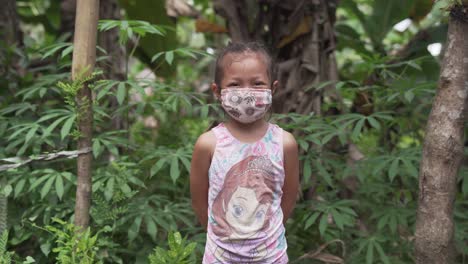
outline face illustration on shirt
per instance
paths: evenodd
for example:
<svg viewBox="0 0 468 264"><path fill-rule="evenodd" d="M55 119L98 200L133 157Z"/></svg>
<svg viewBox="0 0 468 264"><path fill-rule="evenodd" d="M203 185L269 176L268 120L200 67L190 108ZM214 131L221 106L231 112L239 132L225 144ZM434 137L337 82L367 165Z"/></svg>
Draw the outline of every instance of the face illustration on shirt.
<svg viewBox="0 0 468 264"><path fill-rule="evenodd" d="M224 208L226 213L225 217L227 222L231 227L233 232L232 233L231 238L241 238L239 239L250 237L263 227L267 212L271 204L260 204L254 189L242 187L238 187L234 192L229 202L224 205L228 208Z"/></svg>

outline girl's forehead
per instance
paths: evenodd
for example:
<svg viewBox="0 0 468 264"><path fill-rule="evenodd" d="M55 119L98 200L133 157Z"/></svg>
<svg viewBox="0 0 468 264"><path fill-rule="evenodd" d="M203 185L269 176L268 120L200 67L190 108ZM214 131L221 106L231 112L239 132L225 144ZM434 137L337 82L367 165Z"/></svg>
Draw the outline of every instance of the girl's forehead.
<svg viewBox="0 0 468 264"><path fill-rule="evenodd" d="M222 62L223 67L225 70L239 66L244 66L238 64L255 64L251 66L260 67L266 69L267 69L267 61L264 55L260 53L256 52L244 52L240 53L230 53L225 55Z"/></svg>

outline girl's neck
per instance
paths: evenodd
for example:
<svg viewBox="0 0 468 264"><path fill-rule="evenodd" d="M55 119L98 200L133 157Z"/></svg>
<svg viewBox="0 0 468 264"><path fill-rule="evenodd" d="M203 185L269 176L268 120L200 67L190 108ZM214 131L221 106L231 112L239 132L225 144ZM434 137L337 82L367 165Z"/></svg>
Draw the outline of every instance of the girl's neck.
<svg viewBox="0 0 468 264"><path fill-rule="evenodd" d="M268 129L269 124L265 119L261 119L251 123L247 124L241 123L233 119L229 119L225 124L226 127L231 134L233 136L239 140L239 141L248 143L255 142L259 140L264 136Z"/></svg>
<svg viewBox="0 0 468 264"><path fill-rule="evenodd" d="M263 118L254 122L246 124L244 123L239 122L233 119L230 119L225 122L226 126L237 130L246 132L247 133L260 130L268 125L268 122L264 119Z"/></svg>

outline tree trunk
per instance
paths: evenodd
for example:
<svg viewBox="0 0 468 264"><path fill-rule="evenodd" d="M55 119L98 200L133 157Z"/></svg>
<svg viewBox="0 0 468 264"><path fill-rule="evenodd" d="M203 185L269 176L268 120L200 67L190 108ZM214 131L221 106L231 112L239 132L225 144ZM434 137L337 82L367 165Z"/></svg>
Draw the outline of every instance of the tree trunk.
<svg viewBox="0 0 468 264"><path fill-rule="evenodd" d="M12 0L0 0L0 3L2 7L0 10L0 39L5 42L7 46L16 44L20 44L22 39L22 35L19 26L19 21L18 16L16 10L16 1Z"/></svg>
<svg viewBox="0 0 468 264"><path fill-rule="evenodd" d="M23 46L22 39L22 33L19 27L19 20L16 9L16 1L12 0L0 0L0 23L0 87L7 87L10 93L14 93L17 87L18 82L16 77L23 74L24 69L18 65L19 57L16 52L13 51L14 48L18 48Z"/></svg>
<svg viewBox="0 0 468 264"><path fill-rule="evenodd" d="M119 44L119 32L117 28L103 32L99 32L99 38L98 42L100 47L101 47L107 52L106 59L98 63L99 67L103 70L104 79L119 80L121 81L126 79L126 68L125 47ZM104 19L121 20L120 8L116 0L101 0L100 5L100 13L99 15L100 19ZM112 130L119 130L129 127L124 124L124 118L120 115L115 115L112 119ZM116 97L110 97L110 110L113 111L119 106Z"/></svg>
<svg viewBox="0 0 468 264"><path fill-rule="evenodd" d="M76 13L76 0L62 0L60 4L60 20L61 22L59 30L59 35L67 34L67 33L71 34L73 31L75 23ZM70 37L65 40L66 41L71 41L71 37Z"/></svg>
<svg viewBox="0 0 468 264"><path fill-rule="evenodd" d="M466 34L468 30L468 6L466 2L464 6L456 5L451 7L447 43L448 47L442 64L438 90L434 100L432 109L428 119L419 176L419 188L418 205L415 238L415 249L416 263L423 264L435 263L440 264L453 262L455 254L453 239L454 231L453 213L456 190L456 177L463 158L464 114L467 107L468 85L468 38Z"/></svg>
<svg viewBox="0 0 468 264"><path fill-rule="evenodd" d="M118 80L122 80L126 79L125 47L119 44L119 30L116 28L103 32L99 32L98 45L104 49L108 53L104 56L109 56L104 60L98 63L99 67L104 71L104 75L106 79ZM101 19L122 20L121 10L116 0L100 0L99 18Z"/></svg>
<svg viewBox="0 0 468 264"><path fill-rule="evenodd" d="M9 93L13 94L18 84L17 76L21 70L18 64L18 57L16 52L12 52L11 49L22 46L22 35L19 26L19 21L16 9L16 1L12 0L0 0L0 4L3 8L0 8L0 81L0 87L8 87ZM3 194L3 190L7 183L5 177L1 177L0 182L0 236L7 229L8 211L8 198Z"/></svg>
<svg viewBox="0 0 468 264"><path fill-rule="evenodd" d="M72 68L72 79L75 80L93 72L96 56L96 48L97 26L99 10L99 0L78 0L77 3L75 25L74 46ZM77 185L75 211L75 225L86 228L89 224L89 213L91 198L91 184L92 152L79 155L77 161ZM78 127L80 134L78 141L78 149L82 149L91 148L92 140L93 117L92 100L92 92L86 84L79 90L77 95L78 119Z"/></svg>

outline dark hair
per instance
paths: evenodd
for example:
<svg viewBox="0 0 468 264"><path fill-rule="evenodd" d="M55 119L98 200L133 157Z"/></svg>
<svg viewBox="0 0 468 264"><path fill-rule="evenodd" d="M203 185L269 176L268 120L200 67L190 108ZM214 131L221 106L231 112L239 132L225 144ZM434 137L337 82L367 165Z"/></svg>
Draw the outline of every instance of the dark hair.
<svg viewBox="0 0 468 264"><path fill-rule="evenodd" d="M262 44L258 42L230 42L218 55L216 60L215 69L215 77L214 81L220 88L221 81L223 77L223 63L224 57L228 54L236 53L237 54L247 52L255 53L260 54L264 57L267 68L267 74L271 84L273 81L274 65L273 60L271 56L266 47Z"/></svg>

